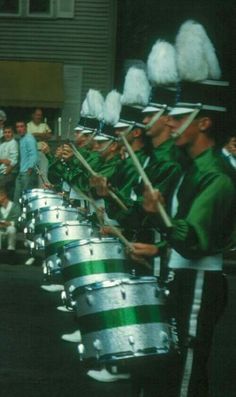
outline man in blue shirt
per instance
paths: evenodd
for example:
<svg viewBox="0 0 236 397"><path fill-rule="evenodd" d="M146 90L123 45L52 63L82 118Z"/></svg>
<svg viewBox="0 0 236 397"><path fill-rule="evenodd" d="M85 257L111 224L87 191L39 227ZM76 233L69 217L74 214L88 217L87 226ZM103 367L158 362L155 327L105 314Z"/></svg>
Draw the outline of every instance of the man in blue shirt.
<svg viewBox="0 0 236 397"><path fill-rule="evenodd" d="M37 144L36 140L33 135L27 132L26 122L20 120L16 122L16 129L17 133L20 137L19 142L20 162L19 167L19 173L16 179L15 191L14 196L14 202L18 202L21 196L23 191L27 189L31 189L37 187L37 174L35 168L38 162L38 157Z"/></svg>

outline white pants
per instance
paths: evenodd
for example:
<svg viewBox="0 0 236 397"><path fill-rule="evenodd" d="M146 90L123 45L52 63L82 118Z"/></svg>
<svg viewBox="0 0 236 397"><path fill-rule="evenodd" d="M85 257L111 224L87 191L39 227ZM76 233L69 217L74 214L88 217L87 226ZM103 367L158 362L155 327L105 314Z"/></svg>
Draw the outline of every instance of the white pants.
<svg viewBox="0 0 236 397"><path fill-rule="evenodd" d="M5 231L1 230L0 233L0 250L2 247L2 237L5 236L7 237L7 249L10 249L15 250L16 244L16 228L13 226L8 226Z"/></svg>

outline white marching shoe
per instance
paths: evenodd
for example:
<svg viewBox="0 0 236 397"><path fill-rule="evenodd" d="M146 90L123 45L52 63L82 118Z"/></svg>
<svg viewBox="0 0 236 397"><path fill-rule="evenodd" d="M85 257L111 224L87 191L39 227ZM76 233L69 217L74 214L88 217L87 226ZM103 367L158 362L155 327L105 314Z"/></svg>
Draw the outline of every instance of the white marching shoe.
<svg viewBox="0 0 236 397"><path fill-rule="evenodd" d="M62 291L64 290L64 286L60 284L53 284L49 285L41 285L41 289L42 289L48 292L57 292Z"/></svg>
<svg viewBox="0 0 236 397"><path fill-rule="evenodd" d="M121 380L126 380L130 378L130 374L120 373L113 373L109 371L105 368L100 369L102 370L89 370L87 373L88 376L98 381L103 382L113 382Z"/></svg>
<svg viewBox="0 0 236 397"><path fill-rule="evenodd" d="M74 331L73 333L69 334L63 334L61 337L61 339L68 342L79 343L80 343L82 338L81 339L81 334L79 330Z"/></svg>
<svg viewBox="0 0 236 397"><path fill-rule="evenodd" d="M30 258L26 260L25 265L29 266L33 264L35 262L35 258L34 257L30 257Z"/></svg>
<svg viewBox="0 0 236 397"><path fill-rule="evenodd" d="M69 308L65 306L60 305L62 306L57 306L56 310L57 309L59 311L69 313L73 312L73 309L71 308Z"/></svg>

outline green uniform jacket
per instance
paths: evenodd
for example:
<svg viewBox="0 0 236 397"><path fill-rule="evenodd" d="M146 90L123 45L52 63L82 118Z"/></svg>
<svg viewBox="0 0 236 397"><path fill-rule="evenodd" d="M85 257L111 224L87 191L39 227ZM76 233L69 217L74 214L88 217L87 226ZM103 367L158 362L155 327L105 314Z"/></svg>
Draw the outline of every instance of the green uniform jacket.
<svg viewBox="0 0 236 397"><path fill-rule="evenodd" d="M213 255L221 252L234 244L233 238L233 231L235 231L236 211L236 194L235 175L218 154L212 149L208 149L194 159L192 165L188 170L181 184L177 195L178 203L178 209L176 214L172 221L173 226L170 230L166 230L159 216L156 216L155 225L168 233L166 237L171 247L173 248L183 256L190 259L201 258L202 256ZM154 219L152 214L150 218Z"/></svg>
<svg viewBox="0 0 236 397"><path fill-rule="evenodd" d="M87 161L93 170L100 175L108 178L108 180L112 176L117 165L120 160L120 159L119 155L115 155L112 159L106 161L106 160L102 159L102 158L99 152L94 151L89 154L88 158L86 158ZM82 170L82 172L77 173L74 177L68 180L67 178L68 183L71 183L82 191L86 193L90 191L90 189L89 180L91 176L88 171L84 170ZM95 192L93 191L94 195L96 196Z"/></svg>
<svg viewBox="0 0 236 397"><path fill-rule="evenodd" d="M161 191L164 196L167 203L169 202L169 198L171 197L175 187L182 173L182 165L180 161L181 156L179 150L175 145L173 140L169 139L157 148L153 150L149 163L145 170L153 186ZM130 198L124 202L128 206L128 211L121 210L113 205L109 210L108 214L111 218L115 213L115 218L124 228L128 223L130 227L136 229L142 227L147 217L143 210L141 205L143 198L143 189L144 187L141 181L134 189L134 191L137 196L137 200L135 202ZM119 198L124 200L124 196Z"/></svg>
<svg viewBox="0 0 236 397"><path fill-rule="evenodd" d="M116 193L120 195L120 196L124 201L129 200L131 192L133 187L138 183L139 177L138 171L137 171L131 158L129 156L127 159L121 160L118 167L116 167L115 171L110 181L111 185ZM134 152L139 161L142 166L145 162L148 156L145 148L143 148Z"/></svg>

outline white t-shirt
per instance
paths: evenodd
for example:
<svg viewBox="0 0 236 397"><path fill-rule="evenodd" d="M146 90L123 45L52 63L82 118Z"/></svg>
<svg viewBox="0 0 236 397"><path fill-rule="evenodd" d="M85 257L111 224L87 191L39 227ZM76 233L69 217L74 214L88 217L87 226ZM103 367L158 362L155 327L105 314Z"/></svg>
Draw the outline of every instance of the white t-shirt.
<svg viewBox="0 0 236 397"><path fill-rule="evenodd" d="M27 123L27 132L32 133L30 134L39 133L51 133L51 130L47 123L41 122L43 123L37 124L36 124L32 121L31 121ZM37 146L40 151L41 145L40 147L40 142L38 142Z"/></svg>
<svg viewBox="0 0 236 397"><path fill-rule="evenodd" d="M14 167L17 163L18 159L18 144L16 140L14 139L12 139L12 140L4 142L0 144L0 159L7 159L11 161L10 165ZM0 174L5 174L7 166L4 164L0 164Z"/></svg>
<svg viewBox="0 0 236 397"><path fill-rule="evenodd" d="M32 133L45 133L49 132L50 134L51 130L47 123L44 123L36 124L32 121L31 121L27 123L27 132Z"/></svg>

